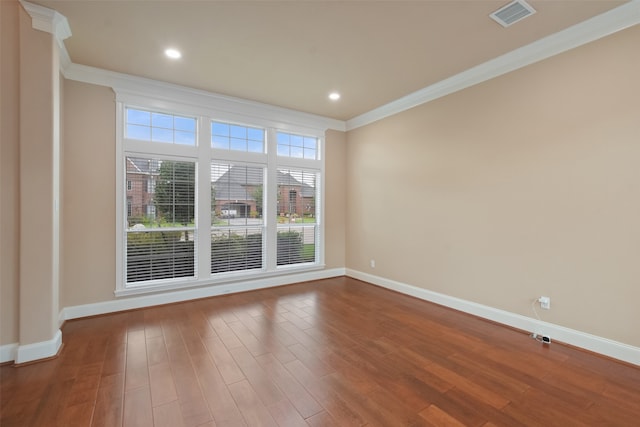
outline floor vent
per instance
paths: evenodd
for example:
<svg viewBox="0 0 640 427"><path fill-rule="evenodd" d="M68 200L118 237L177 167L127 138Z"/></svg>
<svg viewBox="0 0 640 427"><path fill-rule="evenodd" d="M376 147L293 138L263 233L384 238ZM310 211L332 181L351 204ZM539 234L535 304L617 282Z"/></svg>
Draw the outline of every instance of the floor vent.
<svg viewBox="0 0 640 427"><path fill-rule="evenodd" d="M523 0L516 0L499 9L490 15L490 17L504 27L507 27L537 12L537 11Z"/></svg>

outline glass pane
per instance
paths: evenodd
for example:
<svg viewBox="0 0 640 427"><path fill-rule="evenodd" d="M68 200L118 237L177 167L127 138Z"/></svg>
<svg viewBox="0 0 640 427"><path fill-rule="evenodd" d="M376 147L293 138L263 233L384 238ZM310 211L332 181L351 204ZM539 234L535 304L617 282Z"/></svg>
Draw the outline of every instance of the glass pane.
<svg viewBox="0 0 640 427"><path fill-rule="evenodd" d="M236 229L230 228L213 230L211 234L211 270L212 274L236 271L259 269L263 268L262 233L262 227L248 227L246 228Z"/></svg>
<svg viewBox="0 0 640 427"><path fill-rule="evenodd" d="M176 130L187 131L195 134L196 128L196 121L194 118L190 118L175 116L174 119L174 126Z"/></svg>
<svg viewBox="0 0 640 427"><path fill-rule="evenodd" d="M264 129L252 128L239 125L234 125L215 122L212 122L212 147L220 149L228 149L236 151L264 153ZM222 137L228 137L226 140Z"/></svg>
<svg viewBox="0 0 640 427"><path fill-rule="evenodd" d="M127 218L129 229L140 230L150 228L191 225L195 223L195 162L163 161L156 159L133 157L126 157L127 173L126 179L127 186L131 185L131 190L127 192L127 202L130 207Z"/></svg>
<svg viewBox="0 0 640 427"><path fill-rule="evenodd" d="M174 143L186 145L196 145L196 128L197 120L194 118L175 116L170 114L154 112L149 112L132 109L127 109L127 114L126 135L128 138L167 143Z"/></svg>
<svg viewBox="0 0 640 427"><path fill-rule="evenodd" d="M156 113L152 113L152 127L159 127L167 129L173 129L173 116L164 114Z"/></svg>
<svg viewBox="0 0 640 427"><path fill-rule="evenodd" d="M126 134L127 138L142 140L149 141L151 138L151 128L149 127L129 124L126 127Z"/></svg>
<svg viewBox="0 0 640 427"><path fill-rule="evenodd" d="M287 145L280 145L279 143L277 150L277 154L280 156L284 156L288 157L289 155L289 146Z"/></svg>
<svg viewBox="0 0 640 427"><path fill-rule="evenodd" d="M261 129L252 128L248 128L248 139L255 141L258 141L263 142L264 140L264 131Z"/></svg>
<svg viewBox="0 0 640 427"><path fill-rule="evenodd" d="M195 194L195 164L190 162L164 161L160 168L160 180L156 187L157 198L166 197L168 201L174 205L174 221L186 225L194 222ZM163 185L166 193L162 194L160 186L163 182L163 178L173 181Z"/></svg>
<svg viewBox="0 0 640 427"><path fill-rule="evenodd" d="M151 125L150 117L151 119L151 113L146 111L137 110L128 108L127 111L127 117L126 122L132 124L137 124L147 126Z"/></svg>
<svg viewBox="0 0 640 427"><path fill-rule="evenodd" d="M316 244L315 239L315 226L290 226L292 227L279 228L277 235L277 266L315 262L315 248Z"/></svg>
<svg viewBox="0 0 640 427"><path fill-rule="evenodd" d="M281 133L277 133L278 149L277 154L280 156L309 159L315 160L318 159L318 139L314 137L308 137L290 134Z"/></svg>
<svg viewBox="0 0 640 427"><path fill-rule="evenodd" d="M196 136L195 138L195 133L191 132L183 131L178 131L177 129L174 133L175 137L175 143L179 144L190 145L195 145L196 140L195 142Z"/></svg>
<svg viewBox="0 0 640 427"><path fill-rule="evenodd" d="M290 148L290 157L295 158L303 158L304 154L303 148L302 147L292 146Z"/></svg>
<svg viewBox="0 0 640 427"><path fill-rule="evenodd" d="M289 145L289 135L284 133L277 133L277 140L278 144Z"/></svg>
<svg viewBox="0 0 640 427"><path fill-rule="evenodd" d="M316 151L315 149L311 149L305 148L304 151L304 158L307 159L316 159Z"/></svg>
<svg viewBox="0 0 640 427"><path fill-rule="evenodd" d="M316 138L312 138L306 137L304 139L304 147L308 149L316 149L316 144L317 142Z"/></svg>
<svg viewBox="0 0 640 427"><path fill-rule="evenodd" d="M231 132L231 136L237 138L246 139L247 137L247 131L246 127L236 126L237 125L232 125L230 129Z"/></svg>
<svg viewBox="0 0 640 427"><path fill-rule="evenodd" d="M295 135L291 135L290 141L290 145L293 147L293 146L298 147L303 147L303 137Z"/></svg>
<svg viewBox="0 0 640 427"><path fill-rule="evenodd" d="M128 283L165 279L195 277L194 246L194 230L174 231L165 231L155 230L153 231L127 231L127 261L126 266Z"/></svg>
<svg viewBox="0 0 640 427"><path fill-rule="evenodd" d="M229 126L228 124L213 122L212 125L212 135L230 136L229 135L230 131Z"/></svg>
<svg viewBox="0 0 640 427"><path fill-rule="evenodd" d="M231 150L242 151L247 151L247 143L246 139L244 139L232 138L234 137L230 138L230 146Z"/></svg>
<svg viewBox="0 0 640 427"><path fill-rule="evenodd" d="M229 145L229 139L228 137L213 135L212 138L212 147L215 148L220 149L224 149L228 150L230 148Z"/></svg>
<svg viewBox="0 0 640 427"><path fill-rule="evenodd" d="M316 221L316 191L317 173L298 170L278 169L277 206L278 224L314 224Z"/></svg>
<svg viewBox="0 0 640 427"><path fill-rule="evenodd" d="M139 230L158 226L155 205L155 193L158 176L158 160L143 158L126 157L126 163L127 212L127 228Z"/></svg>
<svg viewBox="0 0 640 427"><path fill-rule="evenodd" d="M152 128L152 141L157 142L165 142L172 143L173 141L173 131L169 129L157 128L153 127L155 128Z"/></svg>
<svg viewBox="0 0 640 427"><path fill-rule="evenodd" d="M213 163L211 167L212 226L219 226L234 225L234 226L257 225L262 224L263 198L263 189L264 169L260 167L251 167L231 164Z"/></svg>
<svg viewBox="0 0 640 427"><path fill-rule="evenodd" d="M259 153L264 152L264 148L263 143L264 142L248 140L248 151L250 152Z"/></svg>

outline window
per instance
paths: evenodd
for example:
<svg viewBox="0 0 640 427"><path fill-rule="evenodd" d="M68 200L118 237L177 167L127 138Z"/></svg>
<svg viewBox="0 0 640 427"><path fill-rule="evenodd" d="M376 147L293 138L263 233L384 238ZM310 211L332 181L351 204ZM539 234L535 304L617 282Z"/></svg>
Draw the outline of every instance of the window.
<svg viewBox="0 0 640 427"><path fill-rule="evenodd" d="M279 274L282 270L320 268L323 262L320 182L323 166L320 158L321 138L317 135L286 133L261 123L241 123L220 117L212 117L207 109L194 113L193 109L181 112L181 104L176 104L175 111L156 111L152 108L131 107L120 102L119 150L123 162L119 166L123 184L118 192L120 222L117 295L227 282L233 280ZM144 99L138 99L137 105L145 105Z"/></svg>
<svg viewBox="0 0 640 427"><path fill-rule="evenodd" d="M126 113L126 137L138 140L170 143L190 145L195 145L196 141L196 119L177 115L146 111L132 108L127 108Z"/></svg>
<svg viewBox="0 0 640 427"><path fill-rule="evenodd" d="M278 197L285 203L278 203L279 211L277 233L277 265L287 265L314 262L316 255L316 224L317 174L309 171L286 169L278 169Z"/></svg>
<svg viewBox="0 0 640 427"><path fill-rule="evenodd" d="M126 243L126 282L130 283L190 277L195 277L194 263L195 211L195 163L191 162L177 161L138 157L127 157L126 163L137 166L127 171L127 177L133 181L140 175L157 175L157 189L154 200L150 200L147 193L141 193L132 198L127 214ZM150 164L158 165L153 172Z"/></svg>
<svg viewBox="0 0 640 427"><path fill-rule="evenodd" d="M211 241L211 274L249 270L264 268L263 249L264 222L261 214L263 203L264 168L232 164L212 163L211 170L212 218Z"/></svg>
<svg viewBox="0 0 640 427"><path fill-rule="evenodd" d="M211 144L212 148L227 150L232 150L259 153L264 152L264 130L262 129L237 125L226 123L212 122L211 127Z"/></svg>
<svg viewBox="0 0 640 427"><path fill-rule="evenodd" d="M317 138L309 137L278 132L277 136L277 150L278 156L309 159L317 159L318 150L317 149Z"/></svg>

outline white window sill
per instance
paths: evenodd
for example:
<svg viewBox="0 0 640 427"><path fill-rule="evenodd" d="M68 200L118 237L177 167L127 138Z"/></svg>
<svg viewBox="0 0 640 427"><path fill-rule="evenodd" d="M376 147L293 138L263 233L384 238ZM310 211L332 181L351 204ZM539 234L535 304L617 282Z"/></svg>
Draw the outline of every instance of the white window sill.
<svg viewBox="0 0 640 427"><path fill-rule="evenodd" d="M307 264L298 266L286 266L270 272L260 271L249 273L235 273L221 274L215 277L202 280L194 280L182 281L172 280L147 284L135 285L121 289L116 289L114 293L116 297L126 297L130 296L181 290L203 287L237 284L241 282L256 282L265 279L271 279L309 272L317 271L325 269L325 265ZM230 291L223 293L232 293Z"/></svg>

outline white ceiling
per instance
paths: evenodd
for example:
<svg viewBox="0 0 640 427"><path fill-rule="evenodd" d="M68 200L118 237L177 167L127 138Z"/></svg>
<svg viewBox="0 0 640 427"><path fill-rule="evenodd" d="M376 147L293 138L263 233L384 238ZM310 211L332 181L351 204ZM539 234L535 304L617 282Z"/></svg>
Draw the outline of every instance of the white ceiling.
<svg viewBox="0 0 640 427"><path fill-rule="evenodd" d="M67 18L73 35L64 42L73 63L164 81L220 94L252 100L341 120L348 120L477 65L583 21L626 2L610 0L529 0L538 13L505 29L488 16L510 0L380 1L298 1L82 0L35 0L34 3L56 10ZM182 50L183 58L177 61L168 60L162 53L168 46ZM327 94L338 90L343 96L338 102L329 101Z"/></svg>

